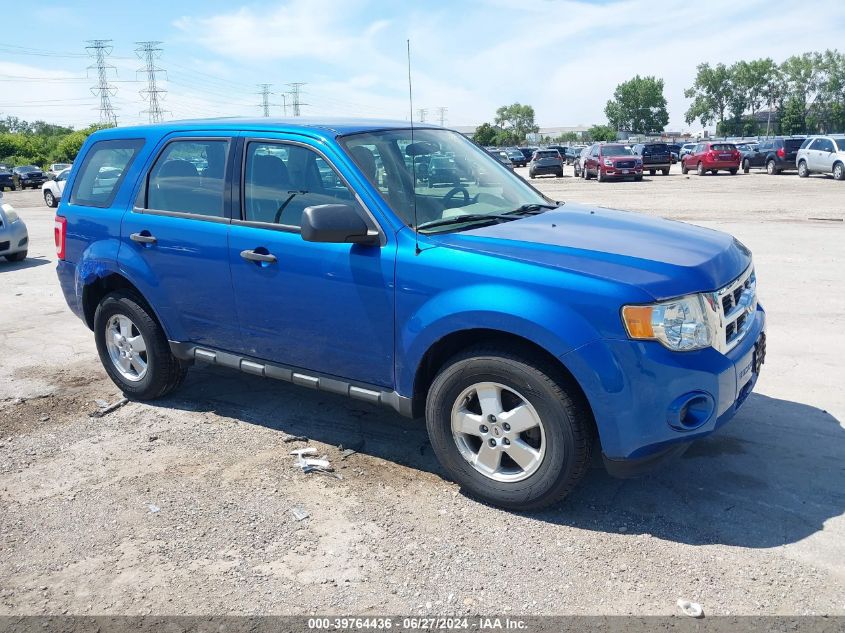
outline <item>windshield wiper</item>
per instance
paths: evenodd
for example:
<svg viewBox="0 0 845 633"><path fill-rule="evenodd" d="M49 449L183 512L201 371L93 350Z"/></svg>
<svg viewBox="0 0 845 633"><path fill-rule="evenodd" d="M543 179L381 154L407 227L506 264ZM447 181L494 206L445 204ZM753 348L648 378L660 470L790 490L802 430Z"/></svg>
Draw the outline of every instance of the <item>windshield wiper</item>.
<svg viewBox="0 0 845 633"><path fill-rule="evenodd" d="M533 203L524 204L511 211L506 212L505 215L536 215L551 209L557 209L561 205L556 205Z"/></svg>
<svg viewBox="0 0 845 633"><path fill-rule="evenodd" d="M417 230L442 226L446 226L456 224L484 221L504 220L505 221L516 220L517 218L512 215L492 214L463 214L453 217L440 219L422 223L417 228Z"/></svg>

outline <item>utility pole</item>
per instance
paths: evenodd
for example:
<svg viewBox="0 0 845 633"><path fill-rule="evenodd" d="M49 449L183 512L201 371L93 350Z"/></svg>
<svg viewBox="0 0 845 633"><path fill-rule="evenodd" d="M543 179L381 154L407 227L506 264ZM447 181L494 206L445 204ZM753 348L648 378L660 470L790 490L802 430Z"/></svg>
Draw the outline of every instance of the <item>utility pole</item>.
<svg viewBox="0 0 845 633"><path fill-rule="evenodd" d="M270 104L269 100L271 84L267 83L257 85L261 91L260 94L262 98L262 103L258 106L262 109L263 117L270 117Z"/></svg>
<svg viewBox="0 0 845 633"><path fill-rule="evenodd" d="M421 123L426 121L426 118L428 111L426 108L418 108L417 113L418 111L418 116Z"/></svg>
<svg viewBox="0 0 845 633"><path fill-rule="evenodd" d="M301 114L301 105L309 105L300 101L300 88L307 84L303 82L295 82L288 84L291 88L290 93L292 100L292 109L294 117L299 117Z"/></svg>
<svg viewBox="0 0 845 633"><path fill-rule="evenodd" d="M287 95L284 93L279 93L282 98L283 104L282 103L283 111L283 116L286 117L288 116L288 114Z"/></svg>
<svg viewBox="0 0 845 633"><path fill-rule="evenodd" d="M142 98L147 99L148 109L141 112L147 114L150 123L156 123L161 122L165 111L161 107L159 100L159 95L165 96L167 90L158 87L157 78L160 73L165 73L166 79L166 72L157 66L155 62L161 55L160 41L137 42L136 54L146 65L135 73L144 73L146 77L146 88L139 91Z"/></svg>
<svg viewBox="0 0 845 633"><path fill-rule="evenodd" d="M441 127L445 125L446 115L448 111L448 107L442 107L442 106L437 108L438 117L439 119L439 123Z"/></svg>
<svg viewBox="0 0 845 633"><path fill-rule="evenodd" d="M91 88L91 92L100 99L100 123L112 126L117 126L117 118L113 107L110 98L116 94L116 88L110 85L108 81L108 70L116 70L114 66L106 62L106 59L113 51L112 40L88 40L86 48L90 56L94 58L94 62L87 70L96 69L98 81L96 86Z"/></svg>

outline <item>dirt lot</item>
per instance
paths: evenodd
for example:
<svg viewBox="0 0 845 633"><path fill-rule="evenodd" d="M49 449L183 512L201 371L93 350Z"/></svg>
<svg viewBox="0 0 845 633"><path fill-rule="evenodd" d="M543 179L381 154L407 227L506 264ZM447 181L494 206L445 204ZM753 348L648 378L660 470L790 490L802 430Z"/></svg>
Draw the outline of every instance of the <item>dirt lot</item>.
<svg viewBox="0 0 845 633"><path fill-rule="evenodd" d="M755 251L761 299L769 312L769 355L756 391L731 425L693 447L680 462L639 480L618 481L595 468L571 498L550 511L520 515L489 508L463 496L455 485L443 479L420 424L367 405L245 375L197 366L180 392L156 404L131 403L103 417L88 417L101 400L113 403L121 396L100 367L90 331L68 311L55 279L51 212L34 192L5 194L31 228L31 258L20 264L0 264L0 614L377 613L671 614L679 597L701 602L707 614L845 614L845 396L843 390L845 231L842 220L844 186L829 179L761 175L686 177L674 172L637 183L599 183L571 178L534 181L556 198L623 208L681 219L732 232ZM342 478L300 473L288 452L306 443L285 441L289 434L302 434L334 463ZM310 513L299 522L290 511L295 505ZM338 446L360 448L344 460Z"/></svg>

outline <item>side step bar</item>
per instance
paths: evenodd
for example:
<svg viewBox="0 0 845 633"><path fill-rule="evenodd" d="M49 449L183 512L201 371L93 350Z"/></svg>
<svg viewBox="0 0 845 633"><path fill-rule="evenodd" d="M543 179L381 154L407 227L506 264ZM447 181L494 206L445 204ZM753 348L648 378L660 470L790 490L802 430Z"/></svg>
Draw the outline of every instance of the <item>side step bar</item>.
<svg viewBox="0 0 845 633"><path fill-rule="evenodd" d="M385 391L381 387L360 383L350 383L327 375L304 371L299 369L235 354L216 349L197 346L193 344L169 341L171 351L175 357L185 361L201 361L234 369L256 375L275 379L318 390L341 395L388 407L407 417L412 417L412 399L400 395L394 391Z"/></svg>

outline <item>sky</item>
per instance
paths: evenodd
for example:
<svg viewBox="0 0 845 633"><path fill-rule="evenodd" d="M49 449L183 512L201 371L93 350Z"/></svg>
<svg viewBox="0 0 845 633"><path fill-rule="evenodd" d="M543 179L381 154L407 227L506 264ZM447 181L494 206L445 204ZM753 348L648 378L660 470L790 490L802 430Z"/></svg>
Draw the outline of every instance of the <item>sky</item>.
<svg viewBox="0 0 845 633"><path fill-rule="evenodd" d="M283 116L283 96L292 82L302 82L303 116L409 119L406 39L411 41L414 110L428 108L427 121L439 122L437 108L446 107L446 126L470 126L493 120L497 106L518 102L534 106L537 123L544 127L604 124L604 108L616 85L638 74L664 78L671 130L698 130L683 121L688 102L682 92L693 83L696 65L770 56L779 62L792 54L845 46L845 1L709 0L703 3L645 0L287 0L242 3L214 0L119 2L52 2L40 4L27 18L8 23L0 36L0 114L83 127L99 119L98 100L90 90L96 82L85 47L89 39L113 39L109 80L116 91L112 100L121 126L147 122L136 41L161 40L160 87L167 89L163 105L169 118L261 115L259 83L271 83L271 116Z"/></svg>

